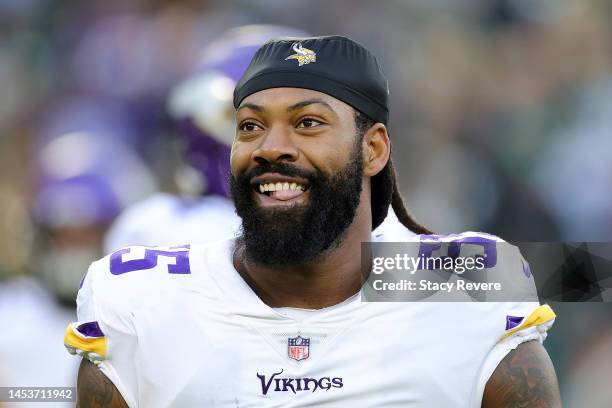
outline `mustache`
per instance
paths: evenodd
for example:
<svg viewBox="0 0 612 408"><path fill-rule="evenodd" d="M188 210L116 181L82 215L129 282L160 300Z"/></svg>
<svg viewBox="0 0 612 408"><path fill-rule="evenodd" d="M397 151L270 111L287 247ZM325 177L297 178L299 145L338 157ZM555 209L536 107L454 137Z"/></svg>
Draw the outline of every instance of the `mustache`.
<svg viewBox="0 0 612 408"><path fill-rule="evenodd" d="M298 177L306 179L311 182L321 178L322 174L320 171L308 171L291 164L283 162L273 163L265 162L267 163L261 163L247 171L238 177L236 181L243 183L249 183L251 179L266 173L276 173L290 177Z"/></svg>

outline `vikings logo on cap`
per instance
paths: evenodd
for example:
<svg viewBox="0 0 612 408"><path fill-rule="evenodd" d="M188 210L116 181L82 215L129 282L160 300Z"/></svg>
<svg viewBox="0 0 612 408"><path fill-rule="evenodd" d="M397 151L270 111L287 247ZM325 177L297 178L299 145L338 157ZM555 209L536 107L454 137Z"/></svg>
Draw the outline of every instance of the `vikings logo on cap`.
<svg viewBox="0 0 612 408"><path fill-rule="evenodd" d="M236 110L246 97L262 90L281 87L305 88L321 92L340 100L358 110L376 122L387 124L389 115L388 102L388 88L386 78L375 56L360 44L346 37L338 36L301 38L289 37L270 40L257 51L245 73L234 88L233 105Z"/></svg>
<svg viewBox="0 0 612 408"><path fill-rule="evenodd" d="M308 64L312 62L316 62L316 53L309 49L303 47L301 43L297 42L292 47L293 51L297 53L289 56L284 60L297 59L299 66Z"/></svg>

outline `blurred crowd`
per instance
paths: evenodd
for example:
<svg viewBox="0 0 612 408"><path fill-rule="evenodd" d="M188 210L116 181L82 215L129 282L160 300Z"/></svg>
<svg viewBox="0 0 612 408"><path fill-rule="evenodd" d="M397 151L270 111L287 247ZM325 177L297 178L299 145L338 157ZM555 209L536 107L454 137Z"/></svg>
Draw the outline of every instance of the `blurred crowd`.
<svg viewBox="0 0 612 408"><path fill-rule="evenodd" d="M380 58L390 83L391 113L390 131L395 161L406 202L418 220L438 233L481 230L515 241L609 241L612 236L612 32L612 3L604 0L390 0L382 2L359 0L261 1L27 0L0 0L0 385L68 385L73 383L76 363L62 351L62 332L73 313L75 285L89 263L114 247L103 244L109 228L123 210L157 192L197 195L213 187L211 178L205 186L185 164L181 154L190 141L178 136L180 124L168 101L177 84L190 75L202 60L203 51L226 30L248 24L276 24L317 35L344 34L364 44ZM612 381L611 365L597 358L599 354L611 355L612 308L605 304L553 304L559 316L547 343L558 370L564 396L574 406L612 406L612 394L603 385ZM49 384L40 365L51 373L65 366L68 374ZM53 333L58 343L38 350L28 349ZM575 402L585 395L600 398L599 405ZM40 380L33 378L31 372L40 372Z"/></svg>

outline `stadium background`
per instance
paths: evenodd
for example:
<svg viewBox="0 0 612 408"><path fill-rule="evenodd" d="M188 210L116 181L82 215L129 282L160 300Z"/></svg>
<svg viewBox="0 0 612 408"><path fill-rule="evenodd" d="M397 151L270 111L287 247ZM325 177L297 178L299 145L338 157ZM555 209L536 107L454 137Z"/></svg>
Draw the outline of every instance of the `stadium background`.
<svg viewBox="0 0 612 408"><path fill-rule="evenodd" d="M292 26L318 35L344 34L366 45L380 58L390 82L391 110L390 132L401 185L408 204L420 222L441 233L474 230L490 232L512 241L609 241L612 234L612 46L612 4L607 1L531 0L297 1L174 1L98 0L94 1L0 0L0 277L0 387L3 373L12 370L7 357L15 352L6 334L18 330L7 318L20 307L2 299L15 275L35 274L37 228L33 218L39 161L37 146L58 134L66 123L89 123L122 140L130 152L141 159L161 190L175 190L172 174L179 158L173 127L165 112L166 96L171 86L184 76L198 59L199 51L222 31L243 24L268 23ZM567 407L577 395L590 395L579 407L612 406L612 307L608 304L565 304L553 305L559 316L546 344L556 366ZM59 343L23 320L20 335ZM36 366L36 350L17 359L25 367ZM130 180L132 172L119 173L128 189L139 182ZM65 151L67 161L80 157L80 151Z"/></svg>

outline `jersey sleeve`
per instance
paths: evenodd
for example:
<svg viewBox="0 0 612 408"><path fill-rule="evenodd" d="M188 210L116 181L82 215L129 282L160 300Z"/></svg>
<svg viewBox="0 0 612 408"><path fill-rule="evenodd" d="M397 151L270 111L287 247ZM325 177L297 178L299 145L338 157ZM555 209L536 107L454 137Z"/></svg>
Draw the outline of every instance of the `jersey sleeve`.
<svg viewBox="0 0 612 408"><path fill-rule="evenodd" d="M518 248L500 239L497 246L503 250L498 251L500 272L503 272L503 285L512 286L512 301L496 302L489 318L492 347L490 351L486 356L479 372L474 395L473 407L480 407L486 384L499 364L508 353L526 341L536 341L543 343L547 336L547 332L554 323L556 316L553 310L549 305L540 303L537 296L537 291L532 272L527 262L522 256Z"/></svg>
<svg viewBox="0 0 612 408"><path fill-rule="evenodd" d="M77 297L77 315L78 321L70 323L65 331L64 344L69 353L79 355L89 360L98 366L103 373L112 381L130 407L137 407L135 391L137 386L136 368L133 357L137 344L137 337L134 327L130 318L132 305L126 298L125 288L118 287L114 290L110 286L112 277L109 271L109 256L91 264L83 279Z"/></svg>

